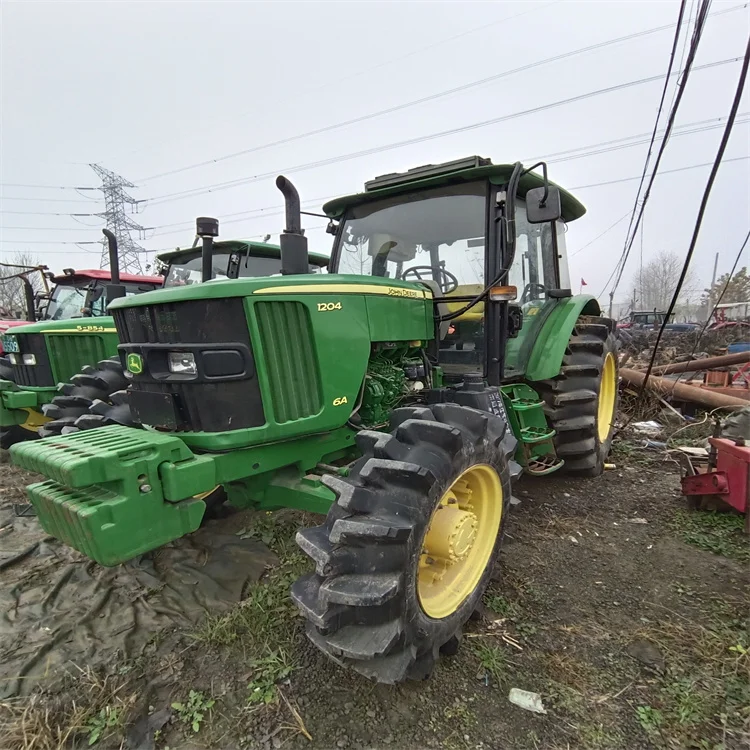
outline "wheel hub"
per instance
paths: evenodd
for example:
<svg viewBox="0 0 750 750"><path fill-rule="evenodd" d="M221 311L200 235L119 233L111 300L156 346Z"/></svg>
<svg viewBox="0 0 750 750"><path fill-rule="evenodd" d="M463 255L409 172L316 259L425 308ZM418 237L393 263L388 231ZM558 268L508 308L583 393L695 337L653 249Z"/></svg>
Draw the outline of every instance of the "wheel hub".
<svg viewBox="0 0 750 750"><path fill-rule="evenodd" d="M417 587L421 605L426 614L435 618L445 617L455 611L474 590L491 559L501 520L503 498L502 487L497 473L490 465L478 464L464 471L445 492L435 509L423 540L417 575Z"/></svg>
<svg viewBox="0 0 750 750"><path fill-rule="evenodd" d="M450 564L463 560L467 557L476 538L478 523L476 515L472 512L460 509L457 505L447 505L441 507L434 517L428 533L425 539L425 548L427 556L440 559Z"/></svg>

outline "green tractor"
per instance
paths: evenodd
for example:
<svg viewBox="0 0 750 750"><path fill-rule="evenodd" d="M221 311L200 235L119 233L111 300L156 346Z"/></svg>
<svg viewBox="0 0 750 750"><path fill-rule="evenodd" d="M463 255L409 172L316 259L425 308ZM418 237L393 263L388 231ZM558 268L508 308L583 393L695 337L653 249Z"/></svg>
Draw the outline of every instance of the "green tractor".
<svg viewBox="0 0 750 750"><path fill-rule="evenodd" d="M106 304L117 296L127 296L157 289L192 285L202 280L200 247L167 252L157 256L162 276L138 276L101 271L76 271L69 269L54 279L55 287L40 309L39 322L16 327L2 338L7 356L0 360L0 448L8 448L15 443L77 430L80 416L85 427L127 420L129 410L123 394L128 384L117 356L117 332L112 317L106 315ZM216 243L209 278L230 278L273 275L280 272L280 252L278 246L247 240L229 240ZM310 272L319 271L329 263L326 256L310 255ZM115 236L108 232L111 268L117 268L117 246Z"/></svg>
<svg viewBox="0 0 750 750"><path fill-rule="evenodd" d="M311 275L297 192L283 176L276 180L286 202L287 226L281 237L281 277L236 279L150 293L112 302L120 355L127 368L129 407L141 429L112 425L13 447L15 463L50 478L27 489L44 530L104 565L113 566L196 530L206 511L205 494L222 485L230 506L268 510L288 507L326 514L323 524L298 531L297 542L314 563L314 571L296 581L290 594L305 619L308 636L328 657L386 684L429 675L439 655L456 651L463 626L479 603L497 558L511 496L511 481L524 470L540 474L562 469L589 476L600 473L612 438L618 379L614 326L592 297L571 295L564 246L564 224L582 216L585 208L571 195L519 163L502 166L476 157L380 177L366 184L364 192L331 201L323 208L336 231L328 275ZM211 262L211 237L205 237L202 262Z"/></svg>

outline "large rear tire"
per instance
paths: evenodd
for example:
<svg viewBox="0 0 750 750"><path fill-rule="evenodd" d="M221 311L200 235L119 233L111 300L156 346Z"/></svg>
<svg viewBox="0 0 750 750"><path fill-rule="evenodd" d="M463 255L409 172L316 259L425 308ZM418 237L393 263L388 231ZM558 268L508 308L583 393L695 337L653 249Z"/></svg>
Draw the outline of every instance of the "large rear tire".
<svg viewBox="0 0 750 750"><path fill-rule="evenodd" d="M292 597L307 621L307 633L312 642L339 664L346 665L379 682L395 683L408 678L423 679L429 676L441 652L455 653L464 623L469 619L484 593L497 558L511 494L511 477L520 474L520 468L512 459L517 442L503 420L491 414L453 404L441 404L426 408L401 408L392 413L391 433L361 431L356 438L363 455L347 477L323 477L323 481L338 496L323 525L298 532L297 543L316 562L316 572L299 579L292 588Z"/></svg>
<svg viewBox="0 0 750 750"><path fill-rule="evenodd" d="M553 379L532 384L545 401L545 412L550 426L556 430L555 445L558 456L565 461L564 470L572 474L591 477L601 474L612 443L618 400L618 368L617 341L614 321L603 317L584 316L579 319L569 340L559 375Z"/></svg>

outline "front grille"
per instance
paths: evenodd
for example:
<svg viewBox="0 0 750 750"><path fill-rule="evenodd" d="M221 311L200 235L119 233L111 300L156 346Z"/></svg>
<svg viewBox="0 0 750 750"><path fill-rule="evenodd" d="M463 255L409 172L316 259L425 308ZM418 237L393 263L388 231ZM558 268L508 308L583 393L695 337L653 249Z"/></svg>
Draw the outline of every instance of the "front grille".
<svg viewBox="0 0 750 750"><path fill-rule="evenodd" d="M252 350L242 297L199 300L126 308L114 310L114 317L121 344L119 348L125 354L132 352L140 353L144 358L158 346L174 344L177 351L180 344L224 344L230 350L233 344ZM258 381L253 368L241 379L200 382L169 380L156 380L150 376L147 367L145 372L132 378L130 389L131 405L148 425L148 408L139 408L139 393L173 394L178 419L178 431L218 432L264 425L265 419ZM140 399L142 404L153 403L144 396Z"/></svg>
<svg viewBox="0 0 750 750"><path fill-rule="evenodd" d="M48 350L55 367L58 382L66 382L86 365L96 366L96 364L114 353L112 342L108 348L103 337L93 334L75 334L71 335L59 334L49 334L48 339Z"/></svg>
<svg viewBox="0 0 750 750"><path fill-rule="evenodd" d="M282 423L315 415L322 410L322 392L308 309L302 303L295 301L271 301L256 303L255 307L268 374L272 404L276 421Z"/></svg>
<svg viewBox="0 0 750 750"><path fill-rule="evenodd" d="M44 333L36 333L32 334L18 334L19 358L24 354L34 354L36 358L36 365L12 365L13 373L15 383L20 386L39 387L54 387L56 382L51 369Z"/></svg>

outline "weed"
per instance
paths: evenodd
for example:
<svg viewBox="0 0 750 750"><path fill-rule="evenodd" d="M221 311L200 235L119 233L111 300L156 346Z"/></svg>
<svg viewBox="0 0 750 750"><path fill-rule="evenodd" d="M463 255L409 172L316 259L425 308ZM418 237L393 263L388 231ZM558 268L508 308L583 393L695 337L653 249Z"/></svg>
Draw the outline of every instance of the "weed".
<svg viewBox="0 0 750 750"><path fill-rule="evenodd" d="M191 727L194 733L198 733L205 717L205 713L210 711L215 703L214 698L207 698L203 692L196 691L191 689L189 692L187 701L183 702L172 702L171 707L177 711L180 721Z"/></svg>
<svg viewBox="0 0 750 750"><path fill-rule="evenodd" d="M664 718L661 711L650 706L638 706L636 709L636 715L641 726L649 736L660 733L662 725L664 724Z"/></svg>
<svg viewBox="0 0 750 750"><path fill-rule="evenodd" d="M666 621L641 632L659 646L669 666L669 671L661 680L650 700L651 706L640 706L637 710L638 720L653 742L657 731L664 743L672 747L722 748L732 746L732 741L742 736L748 717L750 702L750 651L746 624L739 614L743 612L744 603L725 599L709 614L709 626L703 626L683 617L679 622Z"/></svg>
<svg viewBox="0 0 750 750"><path fill-rule="evenodd" d="M473 650L486 674L490 676L495 684L500 684L507 669L507 660L502 647L492 644L478 643L473 646Z"/></svg>
<svg viewBox="0 0 750 750"><path fill-rule="evenodd" d="M88 733L88 745L90 746L95 744L112 729L120 725L121 719L121 713L119 709L107 706L91 717L90 717L86 725L86 730Z"/></svg>
<svg viewBox="0 0 750 750"><path fill-rule="evenodd" d="M697 511L692 512L681 510L674 516L673 525L687 543L715 554L736 559L745 562L750 561L750 544L742 532L744 520L742 516L729 512L725 513Z"/></svg>
<svg viewBox="0 0 750 750"><path fill-rule="evenodd" d="M513 620L519 619L521 615L521 610L518 604L509 600L501 595L489 591L485 594L484 603L490 610L503 617Z"/></svg>
<svg viewBox="0 0 750 750"><path fill-rule="evenodd" d="M294 669L283 650L279 649L251 662L250 666L253 670L253 676L248 686L250 692L247 703L254 704L264 704L275 703L278 699L277 684L287 678Z"/></svg>
<svg viewBox="0 0 750 750"><path fill-rule="evenodd" d="M22 750L58 750L72 746L79 747L85 738L90 746L106 738L121 735L137 696L129 690L129 684L119 675L104 675L89 668L66 676L54 700L46 693L35 693L23 699L16 699L0 702L0 746Z"/></svg>

